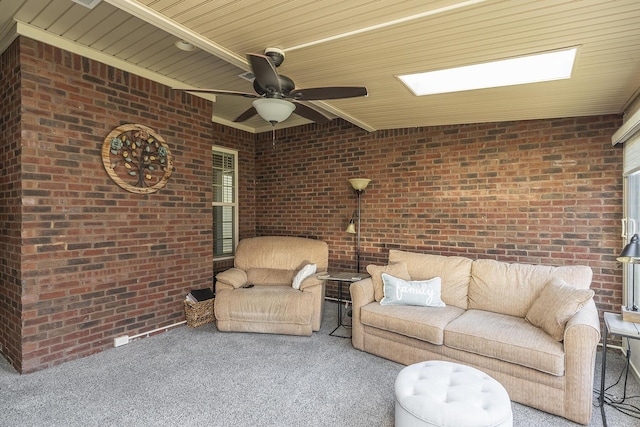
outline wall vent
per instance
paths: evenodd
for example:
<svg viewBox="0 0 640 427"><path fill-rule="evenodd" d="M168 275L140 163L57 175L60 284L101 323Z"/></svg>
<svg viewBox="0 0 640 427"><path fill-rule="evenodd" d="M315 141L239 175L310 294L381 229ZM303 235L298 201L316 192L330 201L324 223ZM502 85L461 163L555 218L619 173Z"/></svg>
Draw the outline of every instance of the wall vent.
<svg viewBox="0 0 640 427"><path fill-rule="evenodd" d="M90 9L92 9L98 4L102 1L100 0L71 0L74 2L81 5L86 7Z"/></svg>

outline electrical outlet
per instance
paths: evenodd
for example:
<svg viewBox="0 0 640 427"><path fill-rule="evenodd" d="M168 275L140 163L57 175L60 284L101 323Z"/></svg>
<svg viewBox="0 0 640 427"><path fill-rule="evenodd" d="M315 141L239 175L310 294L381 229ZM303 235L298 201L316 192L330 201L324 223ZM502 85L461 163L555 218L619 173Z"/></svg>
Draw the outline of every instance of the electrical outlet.
<svg viewBox="0 0 640 427"><path fill-rule="evenodd" d="M129 343L129 336L126 335L124 336L114 338L114 347L118 347Z"/></svg>

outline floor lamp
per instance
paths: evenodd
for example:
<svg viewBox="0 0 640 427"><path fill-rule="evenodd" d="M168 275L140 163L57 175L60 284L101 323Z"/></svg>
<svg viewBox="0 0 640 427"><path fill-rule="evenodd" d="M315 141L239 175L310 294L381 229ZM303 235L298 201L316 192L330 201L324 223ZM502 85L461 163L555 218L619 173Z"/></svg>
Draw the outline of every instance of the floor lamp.
<svg viewBox="0 0 640 427"><path fill-rule="evenodd" d="M631 294L627 288L627 305L622 307L622 316L624 321L628 321L636 323L640 323L640 313L636 304L635 287L635 264L640 264L640 239L638 234L634 234L629 242L617 258L618 261L627 264L631 264L632 268Z"/></svg>
<svg viewBox="0 0 640 427"><path fill-rule="evenodd" d="M348 179L354 191L356 192L358 201L357 206L357 212L352 217L346 230L347 233L356 234L357 245L356 250L356 272L360 273L360 228L361 206L361 196L371 180L362 178L355 178L351 179ZM357 220L357 226L356 223L356 218Z"/></svg>

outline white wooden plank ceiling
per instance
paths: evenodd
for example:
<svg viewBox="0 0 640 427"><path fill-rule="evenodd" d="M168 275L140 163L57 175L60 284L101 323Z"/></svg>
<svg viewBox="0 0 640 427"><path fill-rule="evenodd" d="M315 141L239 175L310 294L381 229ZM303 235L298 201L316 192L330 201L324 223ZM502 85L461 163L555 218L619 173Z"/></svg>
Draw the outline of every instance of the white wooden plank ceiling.
<svg viewBox="0 0 640 427"><path fill-rule="evenodd" d="M286 51L286 60L277 70L293 79L298 87L360 85L368 87L369 97L312 102L330 117L340 116L365 129L372 130L438 125L621 113L638 94L640 86L640 2L636 0L523 1L475 0L402 1L394 0L217 0L104 0L92 10L68 0L0 0L0 50L4 50L17 35L34 38L122 68L174 87L206 88L253 92L251 83L237 76L250 69L244 56L248 52L262 53L266 47L277 47ZM569 47L580 46L571 80L417 97L413 96L395 77L400 74L441 69ZM253 132L269 131L270 125L258 117L237 125L231 121L250 106L250 98L202 95L214 101L214 120ZM192 52L179 51L173 43L182 38L198 47ZM308 122L295 115L277 127L293 126Z"/></svg>

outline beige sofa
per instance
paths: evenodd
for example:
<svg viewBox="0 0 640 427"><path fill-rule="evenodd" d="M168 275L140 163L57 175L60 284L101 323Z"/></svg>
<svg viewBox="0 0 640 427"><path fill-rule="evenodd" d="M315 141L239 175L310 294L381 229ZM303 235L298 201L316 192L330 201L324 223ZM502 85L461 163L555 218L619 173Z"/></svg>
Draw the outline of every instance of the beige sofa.
<svg viewBox="0 0 640 427"><path fill-rule="evenodd" d="M328 245L323 241L298 237L282 236L264 236L244 239L239 242L234 261L234 267L216 275L214 310L217 328L221 331L253 332L298 335L309 335L320 329L324 304L325 281L317 278L317 274L304 274L307 266L314 266L313 272L327 271L328 261Z"/></svg>
<svg viewBox="0 0 640 427"><path fill-rule="evenodd" d="M590 285L593 271L587 266L564 266L558 267L499 262L492 260L474 260L455 256L449 257L390 250L388 266L369 266L368 270L373 277L351 284L350 289L353 305L352 343L355 348L407 365L428 360L447 360L475 367L492 376L506 388L512 400L584 424L589 423L591 416L595 357L600 335L600 324ZM403 305L381 305L381 271L415 281L440 277L443 307L426 307ZM575 302L565 294L553 294L559 290L580 295ZM547 329L556 335L556 340L548 333Z"/></svg>

